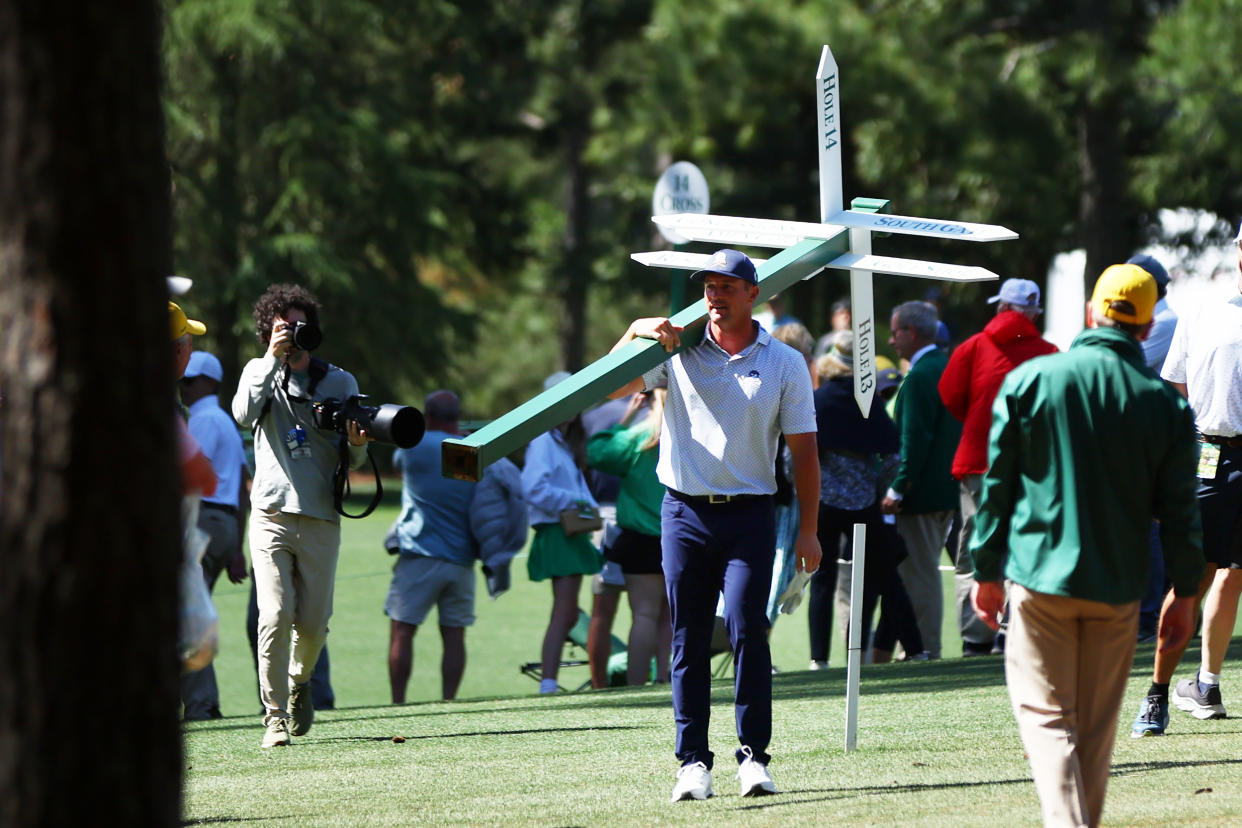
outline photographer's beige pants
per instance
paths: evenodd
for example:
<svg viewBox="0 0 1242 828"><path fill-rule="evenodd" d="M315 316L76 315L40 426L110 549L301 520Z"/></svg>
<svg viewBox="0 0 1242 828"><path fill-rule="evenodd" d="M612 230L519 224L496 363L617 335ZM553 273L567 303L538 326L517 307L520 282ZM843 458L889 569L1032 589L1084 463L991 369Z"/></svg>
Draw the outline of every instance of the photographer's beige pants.
<svg viewBox="0 0 1242 828"><path fill-rule="evenodd" d="M1010 617L1005 656L1007 686L1023 744L1028 754L1045 826L1097 826L1102 813L1121 701L1136 646L1139 601L1118 605L1034 592L1012 583L1009 594Z"/></svg>
<svg viewBox="0 0 1242 828"><path fill-rule="evenodd" d="M266 710L287 713L290 685L308 682L326 639L333 606L335 572L339 553L340 524L306 516L277 511L252 511L249 524L249 536L259 615L258 626L258 674L261 697Z"/></svg>

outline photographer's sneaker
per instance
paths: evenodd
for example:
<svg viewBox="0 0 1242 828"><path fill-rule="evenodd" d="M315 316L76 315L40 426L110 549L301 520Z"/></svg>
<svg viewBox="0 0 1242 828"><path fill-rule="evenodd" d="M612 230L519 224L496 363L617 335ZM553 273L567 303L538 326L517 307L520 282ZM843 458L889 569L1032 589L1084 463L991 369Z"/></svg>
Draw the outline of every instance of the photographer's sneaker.
<svg viewBox="0 0 1242 828"><path fill-rule="evenodd" d="M1132 726L1131 738L1139 738L1164 735L1169 723L1169 710L1167 698L1154 694L1146 697L1140 708L1138 715Z"/></svg>
<svg viewBox="0 0 1242 828"><path fill-rule="evenodd" d="M289 711L291 718L290 733L294 736L303 736L311 729L314 718L314 707L312 701L312 694L309 682L292 686L289 701Z"/></svg>
<svg viewBox="0 0 1242 828"><path fill-rule="evenodd" d="M1178 683L1172 695L1173 702L1180 709L1199 719L1205 720L1228 718L1222 701L1219 685L1209 685L1206 691L1202 691L1196 676Z"/></svg>
<svg viewBox="0 0 1242 828"><path fill-rule="evenodd" d="M261 746L265 749L290 745L289 720L283 717L269 714L263 721L266 727Z"/></svg>
<svg viewBox="0 0 1242 828"><path fill-rule="evenodd" d="M744 746L741 750L746 757L739 767L737 777L740 782L740 795L744 797L768 795L778 793L773 781L770 776L766 765L754 759L750 748Z"/></svg>
<svg viewBox="0 0 1242 828"><path fill-rule="evenodd" d="M704 800L713 796L711 775L704 762L697 762L690 764L684 765L678 770L676 783L669 801L674 802L688 800Z"/></svg>

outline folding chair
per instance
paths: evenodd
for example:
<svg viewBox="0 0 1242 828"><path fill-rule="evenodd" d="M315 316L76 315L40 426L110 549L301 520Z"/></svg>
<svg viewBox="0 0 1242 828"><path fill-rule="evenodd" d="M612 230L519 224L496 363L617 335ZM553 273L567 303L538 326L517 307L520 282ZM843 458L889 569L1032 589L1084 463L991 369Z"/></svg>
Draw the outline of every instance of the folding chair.
<svg viewBox="0 0 1242 828"><path fill-rule="evenodd" d="M590 622L590 615L580 609L578 621L567 635L565 644L568 648L568 659L563 655L559 665L561 669L589 666L586 651ZM627 644L614 634L610 636L610 655L607 667L609 686L622 686L626 685L627 657ZM520 667L520 671L537 682L542 679L542 666L540 661L523 663ZM588 673L587 679L575 688L574 692L591 688L591 681ZM558 684L560 690L566 689Z"/></svg>

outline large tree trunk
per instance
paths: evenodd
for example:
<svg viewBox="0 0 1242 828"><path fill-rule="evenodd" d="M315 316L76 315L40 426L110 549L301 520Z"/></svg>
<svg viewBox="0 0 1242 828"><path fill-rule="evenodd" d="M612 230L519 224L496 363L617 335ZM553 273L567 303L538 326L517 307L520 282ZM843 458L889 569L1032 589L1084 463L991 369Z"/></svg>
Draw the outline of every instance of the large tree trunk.
<svg viewBox="0 0 1242 828"><path fill-rule="evenodd" d="M160 98L159 11L155 1L78 3L74 0L0 0L0 362L2 473L0 477L0 774L0 824L19 827L107 822L123 825L173 825L179 821L181 755L178 720L177 571L180 555L171 365L164 278L170 272L169 175L165 159Z"/></svg>
<svg viewBox="0 0 1242 828"><path fill-rule="evenodd" d="M1123 150L1120 121L1121 108L1114 97L1110 96L1103 101L1082 104L1076 116L1079 147L1079 164L1082 187L1079 200L1079 219L1085 256L1084 279L1086 294L1089 298L1100 274L1107 266L1124 260L1127 238L1124 216Z"/></svg>
<svg viewBox="0 0 1242 828"><path fill-rule="evenodd" d="M215 184L216 202L219 208L218 227L214 246L219 270L204 280L212 289L212 300L206 305L213 320L230 321L238 318L249 319L247 309L250 296L239 299L237 286L241 259L241 238L242 208L239 190L239 169L241 153L238 129L238 113L240 94L235 55L218 55L213 62L215 88L220 102L219 117L219 137ZM235 386L240 373L240 338L231 324L219 324L212 331L224 371L225 386Z"/></svg>
<svg viewBox="0 0 1242 828"><path fill-rule="evenodd" d="M558 268L556 284L564 306L561 333L561 348L565 368L573 373L585 365L585 335L589 286L592 278L592 252L590 243L591 205L589 190L590 173L585 156L586 146L590 136L588 122L590 108L584 108L566 124L565 155L567 174L566 223L565 246Z"/></svg>

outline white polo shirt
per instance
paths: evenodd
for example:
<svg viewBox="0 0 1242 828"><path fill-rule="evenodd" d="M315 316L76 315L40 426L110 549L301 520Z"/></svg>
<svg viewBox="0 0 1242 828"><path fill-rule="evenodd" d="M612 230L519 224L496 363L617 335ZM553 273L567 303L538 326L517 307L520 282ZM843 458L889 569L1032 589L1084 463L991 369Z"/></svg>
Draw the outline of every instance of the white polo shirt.
<svg viewBox="0 0 1242 828"><path fill-rule="evenodd" d="M815 433L816 424L810 376L804 356L757 327L757 340L737 355L730 355L711 338L707 325L701 342L670 359L643 375L644 388L668 387L668 394L664 410L656 475L666 487L691 495L726 494L773 494L777 490L774 471L779 434Z"/></svg>
<svg viewBox="0 0 1242 828"><path fill-rule="evenodd" d="M1162 379L1186 385L1188 401L1195 415L1196 428L1203 434L1224 437L1242 436L1242 295L1236 295L1226 302L1208 302L1191 313L1185 313L1178 320L1161 373Z"/></svg>

